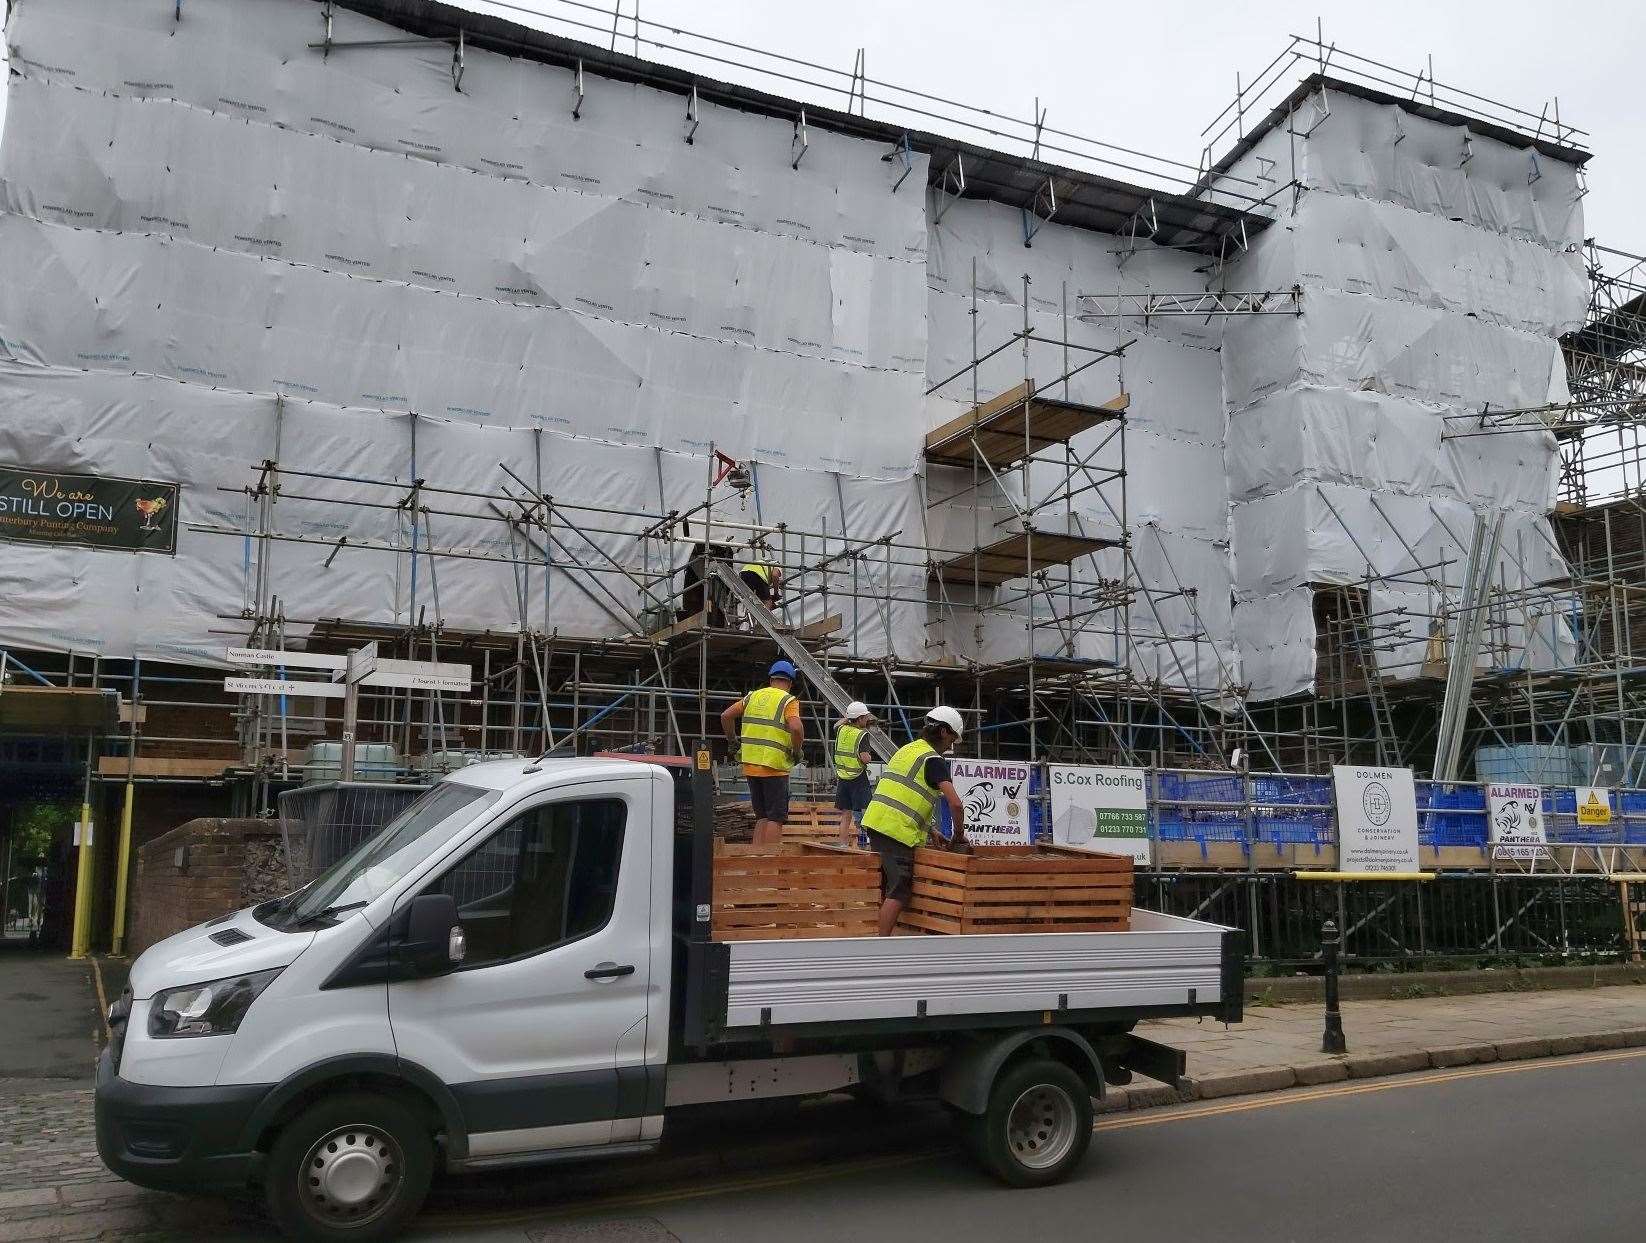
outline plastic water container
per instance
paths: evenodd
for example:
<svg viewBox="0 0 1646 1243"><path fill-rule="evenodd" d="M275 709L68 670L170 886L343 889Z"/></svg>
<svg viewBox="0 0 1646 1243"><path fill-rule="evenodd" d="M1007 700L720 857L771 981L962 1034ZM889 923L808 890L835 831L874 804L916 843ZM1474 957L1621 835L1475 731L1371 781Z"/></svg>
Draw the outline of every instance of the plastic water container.
<svg viewBox="0 0 1646 1243"><path fill-rule="evenodd" d="M1575 784L1573 750L1570 746L1545 744L1521 744L1512 746L1484 745L1477 748L1474 759L1477 781L1488 782L1559 786Z"/></svg>
<svg viewBox="0 0 1646 1243"><path fill-rule="evenodd" d="M400 775L402 766L397 751L388 744L356 744L353 780L360 781L392 781ZM342 743L326 741L311 744L305 752L304 769L304 785L342 780Z"/></svg>

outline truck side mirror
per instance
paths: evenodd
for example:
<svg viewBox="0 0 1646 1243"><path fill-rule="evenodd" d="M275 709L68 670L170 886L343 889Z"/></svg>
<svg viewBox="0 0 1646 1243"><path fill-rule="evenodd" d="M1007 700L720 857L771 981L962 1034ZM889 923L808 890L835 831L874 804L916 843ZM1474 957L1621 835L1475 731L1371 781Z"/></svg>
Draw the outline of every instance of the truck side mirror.
<svg viewBox="0 0 1646 1243"><path fill-rule="evenodd" d="M406 908L404 932L396 947L418 974L438 974L453 969L466 956L466 938L460 923L456 901L450 894L426 893L412 898Z"/></svg>

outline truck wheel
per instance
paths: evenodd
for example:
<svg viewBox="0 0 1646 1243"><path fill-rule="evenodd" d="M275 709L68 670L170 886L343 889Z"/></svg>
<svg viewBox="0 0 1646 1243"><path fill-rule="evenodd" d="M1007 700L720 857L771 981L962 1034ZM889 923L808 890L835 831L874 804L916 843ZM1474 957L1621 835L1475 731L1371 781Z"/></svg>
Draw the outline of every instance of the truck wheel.
<svg viewBox="0 0 1646 1243"><path fill-rule="evenodd" d="M992 1088L985 1114L962 1116L963 1135L974 1157L1001 1181L1013 1187L1045 1186L1063 1180L1083 1158L1092 1138L1093 1110L1088 1088L1077 1073L1061 1063L1047 1059L1026 1061L1001 1073Z"/></svg>
<svg viewBox="0 0 1646 1243"><path fill-rule="evenodd" d="M423 1203L433 1172L433 1145L426 1125L409 1106L388 1096L371 1093L352 1093L317 1102L284 1128L272 1147L264 1179L268 1209L284 1235L305 1240L368 1243L395 1238Z"/></svg>

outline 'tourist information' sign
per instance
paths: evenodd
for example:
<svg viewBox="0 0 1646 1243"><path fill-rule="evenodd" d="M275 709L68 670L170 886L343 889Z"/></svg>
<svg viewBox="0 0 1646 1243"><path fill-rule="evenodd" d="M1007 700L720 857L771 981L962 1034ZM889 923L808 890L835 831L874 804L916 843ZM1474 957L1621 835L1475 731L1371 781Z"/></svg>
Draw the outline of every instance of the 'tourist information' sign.
<svg viewBox="0 0 1646 1243"><path fill-rule="evenodd" d="M0 539L32 543L175 554L179 486L173 483L35 470L0 465Z"/></svg>
<svg viewBox="0 0 1646 1243"><path fill-rule="evenodd" d="M1136 864L1150 864L1146 776L1143 769L1048 765L1053 842L1071 848L1128 855Z"/></svg>

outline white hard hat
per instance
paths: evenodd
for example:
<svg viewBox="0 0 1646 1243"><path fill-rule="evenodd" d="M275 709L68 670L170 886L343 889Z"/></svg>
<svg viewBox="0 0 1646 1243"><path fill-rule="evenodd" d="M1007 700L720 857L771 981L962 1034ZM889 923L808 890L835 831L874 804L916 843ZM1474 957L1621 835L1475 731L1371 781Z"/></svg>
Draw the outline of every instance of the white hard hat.
<svg viewBox="0 0 1646 1243"><path fill-rule="evenodd" d="M845 720L855 720L860 717L870 715L870 711L866 704L859 701L853 701L847 705L844 715Z"/></svg>
<svg viewBox="0 0 1646 1243"><path fill-rule="evenodd" d="M945 706L937 706L926 713L926 720L946 726L955 734L957 739L963 734L963 721L958 711L951 707Z"/></svg>

